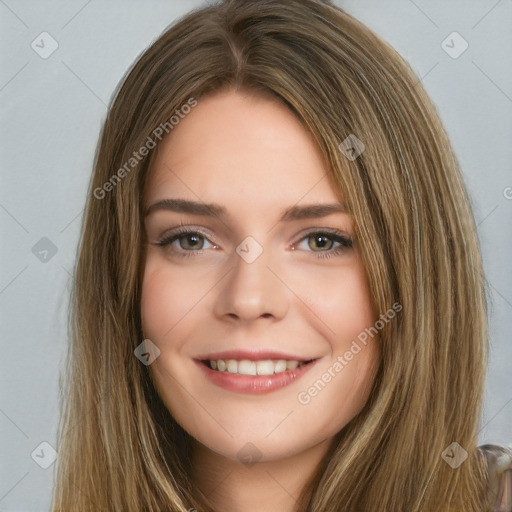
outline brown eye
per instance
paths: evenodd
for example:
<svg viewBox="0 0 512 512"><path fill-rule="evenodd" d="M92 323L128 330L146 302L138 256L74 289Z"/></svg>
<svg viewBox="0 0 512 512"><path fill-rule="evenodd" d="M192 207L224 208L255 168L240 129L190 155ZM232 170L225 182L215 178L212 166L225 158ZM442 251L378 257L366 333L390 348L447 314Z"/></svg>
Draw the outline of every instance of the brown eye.
<svg viewBox="0 0 512 512"><path fill-rule="evenodd" d="M317 248L321 249L325 249L329 250L332 246L334 241L327 236L323 234L315 234L308 237L308 241L312 241L314 243L309 245L312 249L314 244Z"/></svg>
<svg viewBox="0 0 512 512"><path fill-rule="evenodd" d="M179 245L183 249L202 249L204 242L204 237L196 233L191 233L187 234L183 234L174 238L180 241Z"/></svg>
<svg viewBox="0 0 512 512"><path fill-rule="evenodd" d="M208 249L209 247L205 247L205 242L211 243L211 248L215 247L208 239L205 235L197 231L183 228L170 233L165 236L158 242L155 245L169 250L179 256L188 256L197 255L194 253L202 254L202 249ZM177 246L175 242L179 243Z"/></svg>
<svg viewBox="0 0 512 512"><path fill-rule="evenodd" d="M333 256L340 256L344 254L353 247L353 241L351 238L340 231L337 230L333 232L327 231L313 231L306 234L299 242L307 241L307 249L304 249L308 252L316 253L315 256L319 258L329 258Z"/></svg>

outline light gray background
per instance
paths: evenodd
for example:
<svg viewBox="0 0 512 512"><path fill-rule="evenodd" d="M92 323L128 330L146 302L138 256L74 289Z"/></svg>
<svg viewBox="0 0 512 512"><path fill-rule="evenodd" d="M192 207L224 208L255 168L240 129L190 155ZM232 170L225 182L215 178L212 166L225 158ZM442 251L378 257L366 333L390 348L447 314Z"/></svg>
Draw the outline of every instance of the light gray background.
<svg viewBox="0 0 512 512"><path fill-rule="evenodd" d="M173 20L204 2L167 0L137 1L63 0L46 1L0 0L0 16L2 51L0 85L1 111L2 184L0 200L0 227L2 235L0 294L2 326L0 408L1 455L0 511L39 511L49 509L54 464L44 471L30 456L43 440L54 446L58 419L58 376L67 349L66 322L68 295L81 218L97 140L113 90L133 61ZM474 205L491 296L491 347L484 415L478 442L512 443L512 347L510 335L512 308L512 277L511 268L512 182L512 0L434 0L349 0L336 2L391 43L411 64L439 110L459 158ZM441 48L441 42L455 30L470 44L467 50L455 60ZM58 48L48 59L42 59L30 45L45 30L58 42ZM43 236L51 240L58 251L44 263L31 250Z"/></svg>

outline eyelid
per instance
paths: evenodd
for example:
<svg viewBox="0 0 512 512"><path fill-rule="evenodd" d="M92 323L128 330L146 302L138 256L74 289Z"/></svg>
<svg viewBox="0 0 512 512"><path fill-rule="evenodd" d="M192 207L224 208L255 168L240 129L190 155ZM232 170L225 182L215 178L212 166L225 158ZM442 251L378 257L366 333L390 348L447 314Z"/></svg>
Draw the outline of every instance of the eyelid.
<svg viewBox="0 0 512 512"><path fill-rule="evenodd" d="M182 224L175 228L166 231L158 237L158 242L154 245L160 245L165 247L165 245L170 245L170 242L164 245L165 242L174 238L174 241L180 237L180 235L194 234L196 233L201 235L213 245L213 246L218 247L218 244L213 241L211 235L204 230L203 228L192 225L186 225ZM192 250L187 252L193 252ZM196 252L203 251L201 250Z"/></svg>
<svg viewBox="0 0 512 512"><path fill-rule="evenodd" d="M310 228L302 232L298 236L296 240L297 242L301 241L305 238L313 234L324 234L333 236L343 237L349 241L353 242L353 236L347 232L336 228L317 228L313 227L315 228Z"/></svg>
<svg viewBox="0 0 512 512"><path fill-rule="evenodd" d="M211 241L212 236L209 231L201 227L195 225L181 224L176 227L171 229L166 230L157 238L160 240L172 237L178 235L183 234L194 233L198 233L202 235L206 238Z"/></svg>

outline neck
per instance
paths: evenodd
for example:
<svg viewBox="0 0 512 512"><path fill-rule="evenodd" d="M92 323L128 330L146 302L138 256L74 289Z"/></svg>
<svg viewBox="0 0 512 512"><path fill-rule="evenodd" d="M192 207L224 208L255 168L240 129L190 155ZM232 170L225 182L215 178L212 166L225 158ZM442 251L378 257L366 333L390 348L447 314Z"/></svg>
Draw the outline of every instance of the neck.
<svg viewBox="0 0 512 512"><path fill-rule="evenodd" d="M193 480L206 497L213 508L223 512L296 512L300 495L305 487L316 474L322 461L329 449L332 440L328 439L307 450L284 459L269 461L260 461L251 465L219 455L197 441L193 440L192 462Z"/></svg>

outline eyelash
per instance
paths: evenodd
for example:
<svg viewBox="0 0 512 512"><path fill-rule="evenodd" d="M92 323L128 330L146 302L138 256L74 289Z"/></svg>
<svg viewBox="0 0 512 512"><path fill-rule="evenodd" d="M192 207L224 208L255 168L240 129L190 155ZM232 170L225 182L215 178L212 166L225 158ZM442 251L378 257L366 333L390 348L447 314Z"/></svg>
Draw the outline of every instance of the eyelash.
<svg viewBox="0 0 512 512"><path fill-rule="evenodd" d="M348 249L353 248L353 240L342 232L338 230L330 230L312 230L306 233L299 241L300 243L305 239L311 238L312 235L323 235L334 242L341 244L336 248L325 251L309 251L307 252L319 253L315 256L321 259L325 259L343 254ZM183 235L199 235L207 240L214 245L205 234L198 230L194 230L184 227L175 230L164 237L154 245L164 248L171 245L174 241L178 239ZM200 254L203 254L204 250L173 250L180 257L193 257Z"/></svg>

